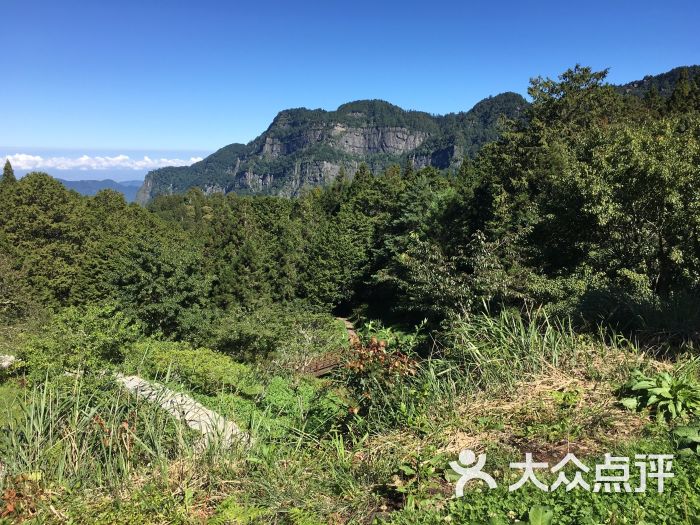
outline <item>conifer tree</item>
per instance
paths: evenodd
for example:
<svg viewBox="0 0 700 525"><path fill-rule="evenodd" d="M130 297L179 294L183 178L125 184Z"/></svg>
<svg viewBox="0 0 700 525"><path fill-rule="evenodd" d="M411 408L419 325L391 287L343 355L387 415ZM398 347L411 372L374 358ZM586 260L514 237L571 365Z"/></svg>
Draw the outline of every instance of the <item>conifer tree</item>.
<svg viewBox="0 0 700 525"><path fill-rule="evenodd" d="M690 95L689 93L691 109L696 111L700 111L700 74L690 81Z"/></svg>
<svg viewBox="0 0 700 525"><path fill-rule="evenodd" d="M658 115L664 114L665 106L665 102L664 98L660 94L658 89L656 86L652 86L650 90L644 95L644 102L647 108L651 110Z"/></svg>
<svg viewBox="0 0 700 525"><path fill-rule="evenodd" d="M9 160L6 160L3 171L2 182L5 183L11 183L16 181L16 178L14 174L14 171Z"/></svg>
<svg viewBox="0 0 700 525"><path fill-rule="evenodd" d="M680 77L675 87L669 100L669 109L673 112L687 112L691 106L691 97L692 85L687 70L683 69L680 73Z"/></svg>
<svg viewBox="0 0 700 525"><path fill-rule="evenodd" d="M404 166L403 174L405 177L409 177L413 174L414 170L414 158L410 155L406 157L406 162Z"/></svg>

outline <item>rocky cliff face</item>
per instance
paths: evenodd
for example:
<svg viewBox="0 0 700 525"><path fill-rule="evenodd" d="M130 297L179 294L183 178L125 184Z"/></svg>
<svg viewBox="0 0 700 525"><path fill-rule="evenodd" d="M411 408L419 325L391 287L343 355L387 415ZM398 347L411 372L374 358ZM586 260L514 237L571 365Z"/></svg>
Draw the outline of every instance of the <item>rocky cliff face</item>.
<svg viewBox="0 0 700 525"><path fill-rule="evenodd" d="M391 155L399 155L409 152L418 147L429 137L428 133L400 127L372 128L348 128L338 124L334 129L338 136L335 142L340 150L350 154L360 156L379 153L385 153Z"/></svg>
<svg viewBox="0 0 700 525"><path fill-rule="evenodd" d="M197 186L206 193L221 192L254 193L294 196L305 188L329 183L344 168L350 177L363 162L376 172L396 163L404 164L409 158L416 167L433 166L440 169L454 167L466 156L473 155L484 143L497 138L497 120L502 114L512 119L521 115L527 104L521 96L511 92L483 100L468 112L440 116L414 111L407 111L382 101L359 101L343 105L335 111L296 109L281 111L266 131L247 145L235 144L222 148L202 161L187 167L162 168L149 173L137 196L138 202L145 203L156 196L172 194Z"/></svg>
<svg viewBox="0 0 700 525"><path fill-rule="evenodd" d="M318 143L327 144L347 154L359 156L382 153L393 155L399 155L410 151L421 145L430 134L420 131L416 131L401 127L350 127L337 123L331 126L307 130L294 136L288 137L284 142L281 138L266 136L259 152L260 156L267 159L275 159L281 156L290 155Z"/></svg>

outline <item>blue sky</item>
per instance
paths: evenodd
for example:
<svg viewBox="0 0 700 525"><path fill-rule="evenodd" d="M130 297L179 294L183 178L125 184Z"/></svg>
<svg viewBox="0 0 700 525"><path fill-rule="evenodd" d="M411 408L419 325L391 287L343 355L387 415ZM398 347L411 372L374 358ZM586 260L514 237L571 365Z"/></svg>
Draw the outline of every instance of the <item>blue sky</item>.
<svg viewBox="0 0 700 525"><path fill-rule="evenodd" d="M263 131L280 109L303 106L330 109L353 99L381 98L407 108L439 113L467 110L484 97L508 90L524 93L530 76L555 76L577 62L597 68L611 67L610 81L625 82L683 65L700 63L700 4L695 1L657 1L519 2L478 1L384 2L379 1L267 2L149 0L36 2L31 0L1 0L0 55L3 73L0 90L0 154L31 153L39 148L84 153L129 151L171 151L162 158L185 159L183 152L207 153L231 142L247 142Z"/></svg>

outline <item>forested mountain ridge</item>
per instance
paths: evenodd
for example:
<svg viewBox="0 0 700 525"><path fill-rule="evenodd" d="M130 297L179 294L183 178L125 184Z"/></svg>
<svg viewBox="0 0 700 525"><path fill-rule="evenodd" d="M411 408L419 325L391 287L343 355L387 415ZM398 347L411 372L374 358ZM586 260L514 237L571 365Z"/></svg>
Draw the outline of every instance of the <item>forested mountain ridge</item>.
<svg viewBox="0 0 700 525"><path fill-rule="evenodd" d="M465 156L472 157L482 145L497 138L497 124L500 117L518 118L527 106L525 99L516 93L505 93L482 100L469 111L438 116L418 111L409 111L380 100L363 100L344 104L334 111L300 108L281 111L264 133L246 145L234 144L226 146L198 163L185 167L168 167L155 170L148 174L137 198L143 204L158 195L178 193L196 185L208 193L255 193L294 196L304 187L322 185L335 179L342 169L353 174L362 162L378 173L393 163L405 164L409 159L416 168L431 166L441 169L456 167Z"/></svg>
<svg viewBox="0 0 700 525"><path fill-rule="evenodd" d="M639 96L643 96L651 90L656 90L662 97L670 97L676 85L683 76L692 78L696 78L700 73L700 65L695 65L691 66L684 66L673 68L667 72L656 75L647 75L643 79L634 81L618 86L618 91L624 94L629 94Z"/></svg>
<svg viewBox="0 0 700 525"><path fill-rule="evenodd" d="M143 204L157 196L180 193L192 187L200 187L206 194L215 193L262 194L288 196L298 195L302 188L327 184L336 178L342 169L352 175L363 162L374 172L381 172L390 165L411 163L417 169L429 166L441 169L456 168L464 157L473 157L484 144L497 138L499 117L520 118L529 104L520 94L508 92L481 100L470 111L440 115L406 110L382 100L361 100L342 105L334 111L300 108L284 110L279 113L266 131L248 144L231 144L222 148L205 159L190 166L161 168L148 173L136 200ZM614 87L618 93L635 97L656 96L669 98L678 82L696 78L700 72L700 66L682 66L658 75L648 75L642 79Z"/></svg>

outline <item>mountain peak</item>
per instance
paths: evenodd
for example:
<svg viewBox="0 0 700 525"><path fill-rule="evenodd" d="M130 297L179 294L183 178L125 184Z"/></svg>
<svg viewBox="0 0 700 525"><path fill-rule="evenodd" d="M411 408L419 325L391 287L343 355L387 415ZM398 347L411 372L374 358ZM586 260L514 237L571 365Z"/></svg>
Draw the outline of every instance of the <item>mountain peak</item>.
<svg viewBox="0 0 700 525"><path fill-rule="evenodd" d="M363 113L363 114L372 113L380 113L386 111L405 112L405 110L400 107L380 99L363 99L359 100L353 101L340 105L335 112L342 114Z"/></svg>
<svg viewBox="0 0 700 525"><path fill-rule="evenodd" d="M364 162L374 171L380 171L392 164L403 164L410 160L416 168L430 166L444 170L455 169L465 157L473 157L482 145L497 138L499 117L522 118L529 103L518 93L505 92L482 100L468 111L439 116L419 111L407 110L383 100L376 99L358 100L342 104L335 110L296 108L280 111L266 131L249 143L228 145L193 166L163 168L149 172L139 192L138 201L144 203L159 195L181 192L191 187L200 187L206 194L214 192L295 196L306 187L321 185L332 181L342 169L352 174ZM669 95L685 69L691 78L700 76L700 66L684 66L617 87L619 93L641 96L655 86L662 95Z"/></svg>

